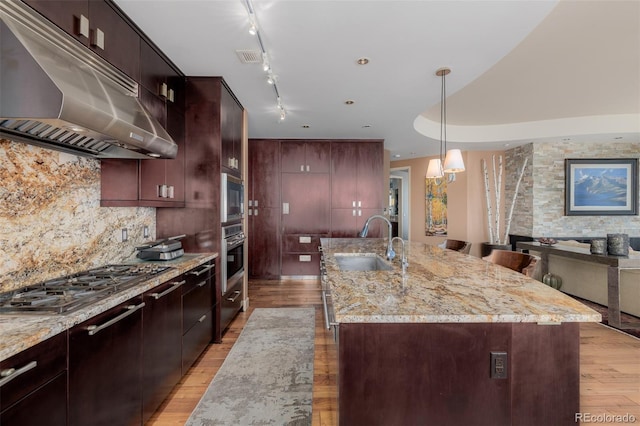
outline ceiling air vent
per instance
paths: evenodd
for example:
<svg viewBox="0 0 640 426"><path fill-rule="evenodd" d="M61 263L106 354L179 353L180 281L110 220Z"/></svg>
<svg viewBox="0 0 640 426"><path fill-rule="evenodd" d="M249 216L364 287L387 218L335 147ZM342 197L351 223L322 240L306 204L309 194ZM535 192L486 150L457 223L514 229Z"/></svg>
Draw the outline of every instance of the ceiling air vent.
<svg viewBox="0 0 640 426"><path fill-rule="evenodd" d="M249 64L258 63L263 63L261 51L257 50L236 50L237 55L242 63L251 63Z"/></svg>

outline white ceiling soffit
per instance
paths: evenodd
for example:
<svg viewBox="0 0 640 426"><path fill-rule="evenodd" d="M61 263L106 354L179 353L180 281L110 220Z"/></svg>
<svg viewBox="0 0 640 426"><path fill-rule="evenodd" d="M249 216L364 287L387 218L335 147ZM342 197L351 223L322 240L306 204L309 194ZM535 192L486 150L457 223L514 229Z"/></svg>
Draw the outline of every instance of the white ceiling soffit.
<svg viewBox="0 0 640 426"><path fill-rule="evenodd" d="M572 139L589 140L598 135L601 141L620 137L637 142L640 134L640 1L568 1L562 0L541 24L510 53L485 73L447 99L447 141L465 143L467 147L474 143ZM440 110L439 103L416 118L414 125L417 131L432 138L440 137ZM455 77L455 68L447 79L447 86Z"/></svg>

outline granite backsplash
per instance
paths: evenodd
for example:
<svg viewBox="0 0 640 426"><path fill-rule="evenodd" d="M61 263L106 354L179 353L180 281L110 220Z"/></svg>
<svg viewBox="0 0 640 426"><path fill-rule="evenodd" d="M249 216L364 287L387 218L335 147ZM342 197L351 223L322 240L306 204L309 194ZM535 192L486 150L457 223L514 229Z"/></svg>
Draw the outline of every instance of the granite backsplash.
<svg viewBox="0 0 640 426"><path fill-rule="evenodd" d="M77 156L21 143L0 139L0 259L0 292L12 290L51 278L84 270L96 266L124 261L133 257L135 253L135 247L155 237L155 208L114 208L100 207L100 160ZM122 241L122 228L129 230L127 242ZM149 227L150 238L143 238L143 229L145 225Z"/></svg>

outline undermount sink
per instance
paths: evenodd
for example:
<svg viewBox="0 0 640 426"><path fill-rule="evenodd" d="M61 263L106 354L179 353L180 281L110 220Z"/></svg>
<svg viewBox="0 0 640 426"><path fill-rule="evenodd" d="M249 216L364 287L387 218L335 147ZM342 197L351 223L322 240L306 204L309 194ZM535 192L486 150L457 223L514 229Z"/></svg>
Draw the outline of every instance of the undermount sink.
<svg viewBox="0 0 640 426"><path fill-rule="evenodd" d="M339 253L334 255L334 257L340 269L344 271L388 271L394 268L380 256L374 253Z"/></svg>

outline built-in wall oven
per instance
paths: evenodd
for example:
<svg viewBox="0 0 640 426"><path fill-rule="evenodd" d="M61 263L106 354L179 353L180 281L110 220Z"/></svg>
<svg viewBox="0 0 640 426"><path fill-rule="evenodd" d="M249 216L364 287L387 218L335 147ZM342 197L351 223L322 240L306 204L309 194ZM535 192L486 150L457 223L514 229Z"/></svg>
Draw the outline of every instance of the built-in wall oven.
<svg viewBox="0 0 640 426"><path fill-rule="evenodd" d="M221 260L221 288L222 292L221 315L221 330L225 329L239 310L241 309L243 297L243 283L245 270L244 259L244 250L245 236L242 223L237 223L228 225L222 227Z"/></svg>
<svg viewBox="0 0 640 426"><path fill-rule="evenodd" d="M242 180L230 175L226 173L221 173L221 222L224 224L241 220L244 214L244 186Z"/></svg>

